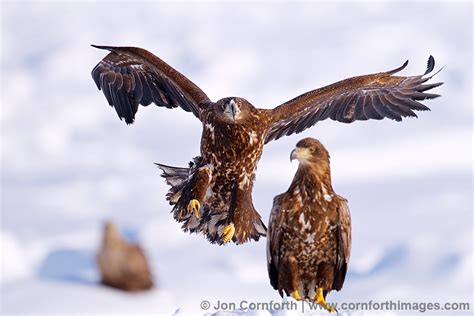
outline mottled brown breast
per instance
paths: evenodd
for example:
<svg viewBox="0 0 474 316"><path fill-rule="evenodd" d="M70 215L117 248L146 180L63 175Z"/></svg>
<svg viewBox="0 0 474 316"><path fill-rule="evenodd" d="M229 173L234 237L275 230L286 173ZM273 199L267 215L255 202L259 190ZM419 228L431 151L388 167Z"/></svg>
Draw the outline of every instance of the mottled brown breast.
<svg viewBox="0 0 474 316"><path fill-rule="evenodd" d="M292 195L287 196L287 201L283 201L282 205L286 205L291 206L287 213L286 222L286 234L282 240L282 253L286 253L290 254L296 258L298 263L300 273L302 279L308 279L312 280L316 276L318 265L324 262L334 264L335 260L337 243L336 241L337 213L336 209L337 205L333 197L325 199L323 195L330 196L327 191L320 186L313 185L300 188L296 188Z"/></svg>
<svg viewBox="0 0 474 316"><path fill-rule="evenodd" d="M252 188L257 164L260 159L263 149L267 120L266 116L262 117L258 110L253 113L249 113L245 121L237 124L230 124L219 121L214 112L209 111L203 118L203 131L201 143L201 154L205 164L209 165L212 171L212 177L211 186L212 194L208 195L208 203L216 207L220 205L229 203L230 193L235 186L248 189Z"/></svg>

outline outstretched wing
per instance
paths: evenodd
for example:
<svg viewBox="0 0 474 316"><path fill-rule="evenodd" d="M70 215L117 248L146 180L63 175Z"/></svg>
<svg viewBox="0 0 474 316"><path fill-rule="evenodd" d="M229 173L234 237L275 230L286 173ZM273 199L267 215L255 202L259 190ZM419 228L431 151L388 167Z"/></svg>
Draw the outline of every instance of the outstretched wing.
<svg viewBox="0 0 474 316"><path fill-rule="evenodd" d="M423 84L436 74L426 77L433 69L435 64L434 58L430 55L426 72L422 75L406 77L392 75L407 67L408 60L400 67L390 71L349 78L319 89L308 92L293 99L277 107L271 111L272 117L272 123L266 137L265 143L289 134L301 132L317 123L328 118L345 123L350 123L356 120L364 120L373 119L380 120L386 117L401 122L402 117L415 116L414 110L429 110L429 108L417 101L439 97L439 95L424 92L442 84L443 82L427 84Z"/></svg>
<svg viewBox="0 0 474 316"><path fill-rule="evenodd" d="M169 108L182 107L185 111L192 112L199 118L199 113L202 105L210 101L206 94L190 80L153 54L143 49L134 47L91 46L98 48L109 50L109 54L95 66L92 72L92 76L99 90L102 90L110 106L114 107L120 119L124 119L127 124L133 123L139 104L146 106L153 102L157 105Z"/></svg>
<svg viewBox="0 0 474 316"><path fill-rule="evenodd" d="M332 288L339 291L342 288L345 278L349 262L351 246L351 222L349 209L347 204L347 200L339 197L339 203L337 211L338 216L337 229L337 249L335 270L333 283Z"/></svg>

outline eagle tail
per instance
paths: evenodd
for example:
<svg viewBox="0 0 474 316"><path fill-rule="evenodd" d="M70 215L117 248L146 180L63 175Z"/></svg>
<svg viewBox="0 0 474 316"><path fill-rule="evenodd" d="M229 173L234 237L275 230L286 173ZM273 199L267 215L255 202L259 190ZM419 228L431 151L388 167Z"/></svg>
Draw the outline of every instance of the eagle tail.
<svg viewBox="0 0 474 316"><path fill-rule="evenodd" d="M204 204L198 219L192 212L187 211L187 205L191 198L192 187L195 183L194 174L201 167L202 157L195 157L188 168L170 166L156 163L156 164L162 171L162 176L170 187L166 197L169 202L173 207L172 211L174 219L178 222L182 223L182 229L187 232L196 233L201 233L212 243L223 244L223 233L224 229L229 223L229 218L230 212L227 210L216 210L210 209ZM259 214L255 209L249 195L249 203L245 205L245 209L238 209L247 216L234 218L235 221L236 231L232 240L237 244L241 244L251 240L258 241L262 236L266 236L266 227Z"/></svg>
<svg viewBox="0 0 474 316"><path fill-rule="evenodd" d="M182 194L182 190L186 185L189 173L189 168L175 167L170 166L157 163L155 163L162 171L162 177L165 178L165 182L171 187L168 192L166 196L171 205L173 205L177 203Z"/></svg>
<svg viewBox="0 0 474 316"><path fill-rule="evenodd" d="M254 239L252 240L258 241L260 237L265 237L266 235L267 230L266 226L263 222L260 215L259 214L255 209L253 209L252 216L252 220L251 224L250 235L248 239L246 240L245 239L240 242L237 242L237 244L246 242L249 239Z"/></svg>
<svg viewBox="0 0 474 316"><path fill-rule="evenodd" d="M191 199L190 195L193 175L195 174L196 169L200 166L202 159L201 157L195 157L189 164L188 168L168 166L163 164L155 163L162 171L161 177L165 178L165 182L170 186L170 188L165 198L169 201L170 205L174 205L173 211L174 213L174 217L178 222L182 222L184 218L191 212L187 212L187 202Z"/></svg>

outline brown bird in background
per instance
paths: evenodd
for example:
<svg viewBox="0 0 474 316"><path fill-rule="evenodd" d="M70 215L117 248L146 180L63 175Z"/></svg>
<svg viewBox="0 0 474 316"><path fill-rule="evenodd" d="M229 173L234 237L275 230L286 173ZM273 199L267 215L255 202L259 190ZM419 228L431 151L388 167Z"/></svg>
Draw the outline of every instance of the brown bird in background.
<svg viewBox="0 0 474 316"><path fill-rule="evenodd" d="M296 147L291 153L291 160L299 159L299 167L289 188L286 192L275 197L269 221L267 245L267 253L268 271L271 284L282 296L284 292L298 300L312 299L330 311L335 311L325 300L326 295L332 290L340 290L344 282L350 256L351 242L351 220L347 200L335 193L332 187L328 151L319 141L311 138L305 138L297 143Z"/></svg>
<svg viewBox="0 0 474 316"><path fill-rule="evenodd" d="M101 276L101 282L105 285L120 289L127 291L138 291L150 289L153 285L152 275L146 258L142 249L137 245L128 243L127 241L123 240L116 226L110 222L106 222L104 226L104 231L102 245L100 250L96 257Z"/></svg>
<svg viewBox="0 0 474 316"><path fill-rule="evenodd" d="M180 108L193 114L202 124L201 148L200 156L191 161L189 168L176 167L159 164L167 183L171 186L167 198L173 208L173 215L185 231L204 234L211 243L223 244L232 241L239 244L265 236L266 228L253 204L252 192L257 166L266 143L285 136L301 132L321 121L329 119L345 123L371 119L380 120L386 118L399 121L406 117L416 117L415 111L425 111L430 109L419 101L435 98L440 95L426 92L441 85L441 82L427 83L434 75L428 75L434 70L434 57L429 57L426 72L420 75L406 76L394 75L406 67L408 62L393 70L349 78L302 94L272 109L257 108L242 97L227 97L214 102L192 81L159 58L146 50L134 47L93 46L111 52L92 69L92 76L98 88L103 91L108 103L127 124L133 123L140 104L146 106L153 103L160 107ZM164 132L173 138L173 130ZM175 128L181 128L178 121Z"/></svg>

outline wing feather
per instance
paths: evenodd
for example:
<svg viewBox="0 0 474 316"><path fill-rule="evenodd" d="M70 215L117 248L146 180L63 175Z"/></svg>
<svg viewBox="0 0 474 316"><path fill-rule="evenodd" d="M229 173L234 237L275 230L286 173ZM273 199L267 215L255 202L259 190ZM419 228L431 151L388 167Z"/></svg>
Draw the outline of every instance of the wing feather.
<svg viewBox="0 0 474 316"><path fill-rule="evenodd" d="M270 216L267 232L267 266L270 282L274 289L279 290L279 285L278 283L279 279L279 272L278 268L279 264L280 248L281 225L283 213L280 207L281 200L279 195L274 198L273 205Z"/></svg>
<svg viewBox="0 0 474 316"><path fill-rule="evenodd" d="M338 212L337 233L337 252L335 270L334 279L333 283L332 288L339 291L342 288L346 275L350 257L351 243L351 222L349 209L347 204L347 200L343 198L338 196L339 204L337 211Z"/></svg>
<svg viewBox="0 0 474 316"><path fill-rule="evenodd" d="M354 120L368 120L368 118L365 113L364 109L364 105L366 96L360 96L354 110Z"/></svg>
<svg viewBox="0 0 474 316"><path fill-rule="evenodd" d="M146 106L153 102L157 105L169 108L182 107L185 111L192 112L197 118L204 104L210 102L206 94L190 80L157 57L144 49L133 47L91 46L111 51L105 58L96 65L92 71L92 77L99 90L102 90L110 106L114 107L120 119L124 119L127 124L133 123L139 104Z"/></svg>
<svg viewBox="0 0 474 316"><path fill-rule="evenodd" d="M400 121L402 120L401 116L392 111L389 104L386 101L386 99L382 98L383 94L379 94L381 95L376 95L373 97L374 107L379 114L380 114L382 118L385 117L396 121Z"/></svg>
<svg viewBox="0 0 474 316"><path fill-rule="evenodd" d="M433 56L429 56L427 68L424 74L406 77L393 75L407 67L408 61L398 68L385 72L349 78L325 87L305 93L277 107L271 111L272 119L265 143L283 136L301 132L317 123L328 118L345 123L350 123L356 120L366 120L371 119L380 120L385 118L400 121L405 117L416 117L415 111L425 111L430 109L418 101L436 98L441 95L424 92L444 84L442 82L423 84L429 80L441 70L430 76L424 77L432 72L435 64Z"/></svg>
<svg viewBox="0 0 474 316"><path fill-rule="evenodd" d="M373 98L375 97L371 95L367 95L367 97L365 100L364 106L365 114L366 112L368 118L371 119L379 120L383 119L383 116L376 110Z"/></svg>

